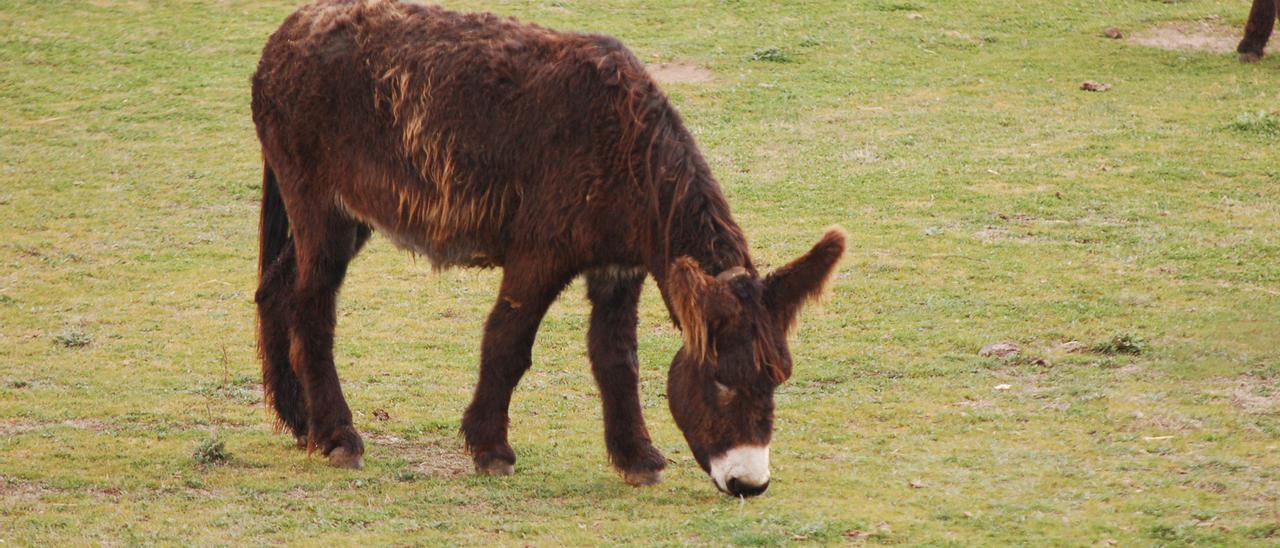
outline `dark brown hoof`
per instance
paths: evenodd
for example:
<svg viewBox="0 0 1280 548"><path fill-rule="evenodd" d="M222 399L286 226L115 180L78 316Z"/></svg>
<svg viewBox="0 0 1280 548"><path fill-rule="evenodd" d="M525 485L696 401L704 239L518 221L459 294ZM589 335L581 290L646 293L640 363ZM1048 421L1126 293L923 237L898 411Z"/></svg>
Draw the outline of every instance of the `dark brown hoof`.
<svg viewBox="0 0 1280 548"><path fill-rule="evenodd" d="M1238 57L1240 62L1245 63L1252 63L1261 60L1263 56L1263 52L1241 52Z"/></svg>
<svg viewBox="0 0 1280 548"><path fill-rule="evenodd" d="M622 471L622 475L625 482L634 487L656 485L662 481L662 470L640 470L638 471Z"/></svg>
<svg viewBox="0 0 1280 548"><path fill-rule="evenodd" d="M493 476L509 476L514 474L514 464L496 460L484 464L476 463L476 473L480 475Z"/></svg>
<svg viewBox="0 0 1280 548"><path fill-rule="evenodd" d="M361 469L363 464L361 455L349 451L345 448L340 446L333 449L329 454L329 461L330 465L337 468L356 469Z"/></svg>
<svg viewBox="0 0 1280 548"><path fill-rule="evenodd" d="M477 474L489 476L509 476L514 474L514 463L498 457L491 457L483 459L475 458L475 469Z"/></svg>

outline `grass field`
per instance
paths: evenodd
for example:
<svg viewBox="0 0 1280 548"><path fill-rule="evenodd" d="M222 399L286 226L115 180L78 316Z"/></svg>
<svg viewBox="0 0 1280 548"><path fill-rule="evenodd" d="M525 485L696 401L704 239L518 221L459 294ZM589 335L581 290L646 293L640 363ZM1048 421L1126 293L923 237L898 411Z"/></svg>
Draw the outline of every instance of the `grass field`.
<svg viewBox="0 0 1280 548"><path fill-rule="evenodd" d="M1204 28L1234 36L1248 9L1244 0L989 0L449 1L451 8L500 12L553 27L615 34L648 63L674 62L710 70L703 82L666 84L717 173L762 265L777 266L806 250L830 223L848 228L851 248L824 304L808 310L794 338L795 377L779 390L770 492L746 501L720 496L692 459L662 400L665 369L679 342L651 283L645 292L640 329L644 403L657 446L672 460L663 485L628 488L606 464L599 405L585 355L586 302L578 282L548 314L511 413L518 474L504 479L472 477L457 432L475 378L480 330L497 285L497 271L435 271L378 237L354 264L339 305L338 368L368 449L363 471L333 470L271 430L257 377L253 335L259 154L249 114L249 78L265 39L292 8L292 2L4 0L0 11L0 542L23 544L459 543L464 544L704 543L1105 544L1280 544L1280 58L1242 66L1227 52L1173 51L1102 37L1103 29ZM1007 358L978 356L981 347L1006 340L1023 350ZM1101 94L1079 90L1085 79L1113 86Z"/></svg>

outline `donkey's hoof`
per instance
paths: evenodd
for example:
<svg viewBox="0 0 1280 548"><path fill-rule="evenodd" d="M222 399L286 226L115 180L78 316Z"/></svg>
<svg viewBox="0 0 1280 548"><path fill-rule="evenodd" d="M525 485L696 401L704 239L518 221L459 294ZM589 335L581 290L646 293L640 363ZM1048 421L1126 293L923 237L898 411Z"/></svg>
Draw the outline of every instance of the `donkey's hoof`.
<svg viewBox="0 0 1280 548"><path fill-rule="evenodd" d="M340 446L333 449L329 454L329 462L331 466L339 468L354 469L361 469L363 464L362 459L362 455L348 451L345 447Z"/></svg>
<svg viewBox="0 0 1280 548"><path fill-rule="evenodd" d="M1240 62L1245 63L1251 63L1256 62L1261 60L1263 56L1263 52L1241 52L1238 57Z"/></svg>
<svg viewBox="0 0 1280 548"><path fill-rule="evenodd" d="M500 458L492 458L484 461L476 460L475 465L476 473L480 475L493 476L509 476L514 474L514 463L505 460Z"/></svg>
<svg viewBox="0 0 1280 548"><path fill-rule="evenodd" d="M641 470L637 471L622 471L624 481L628 484L634 487L655 485L662 481L662 470Z"/></svg>

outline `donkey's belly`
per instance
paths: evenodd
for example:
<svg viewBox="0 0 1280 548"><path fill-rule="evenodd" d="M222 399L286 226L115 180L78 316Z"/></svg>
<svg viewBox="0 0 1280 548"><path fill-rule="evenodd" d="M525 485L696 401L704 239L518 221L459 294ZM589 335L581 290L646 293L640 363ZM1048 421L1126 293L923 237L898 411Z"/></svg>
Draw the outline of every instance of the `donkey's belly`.
<svg viewBox="0 0 1280 548"><path fill-rule="evenodd" d="M393 231L374 225L375 229L379 230L396 246L427 258L435 269L441 269L453 266L484 267L493 267L501 265L492 254L486 252L469 239L458 237L443 241L431 240L423 235L405 231Z"/></svg>
<svg viewBox="0 0 1280 548"><path fill-rule="evenodd" d="M383 234L397 247L427 258L436 270L454 266L485 267L502 266L499 257L481 245L474 234L460 233L456 227L438 226L429 219L406 220L402 219L383 219L346 200L339 198L339 205L352 218L370 226Z"/></svg>

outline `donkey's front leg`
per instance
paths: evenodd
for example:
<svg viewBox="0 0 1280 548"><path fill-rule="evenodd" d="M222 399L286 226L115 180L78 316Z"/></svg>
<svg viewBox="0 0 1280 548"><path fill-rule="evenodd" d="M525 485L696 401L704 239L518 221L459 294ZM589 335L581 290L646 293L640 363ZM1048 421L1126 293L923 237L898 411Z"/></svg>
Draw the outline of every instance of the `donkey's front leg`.
<svg viewBox="0 0 1280 548"><path fill-rule="evenodd" d="M477 473L489 475L511 475L514 471L515 454L507 440L509 403L514 389L531 362L531 351L539 324L547 309L568 281L569 275L552 276L540 271L542 266L522 267L509 262L505 269L499 297L486 322L481 351L481 368L478 382L473 398L464 415L461 426L468 452L472 455Z"/></svg>
<svg viewBox="0 0 1280 548"><path fill-rule="evenodd" d="M622 270L607 267L587 274L588 297L592 304L591 322L588 334L588 350L594 376L602 396L606 446L610 460L621 473L625 481L632 485L651 485L659 482L666 460L653 446L642 415L638 391L638 368L636 331L637 323L637 305L645 274L643 270Z"/></svg>

